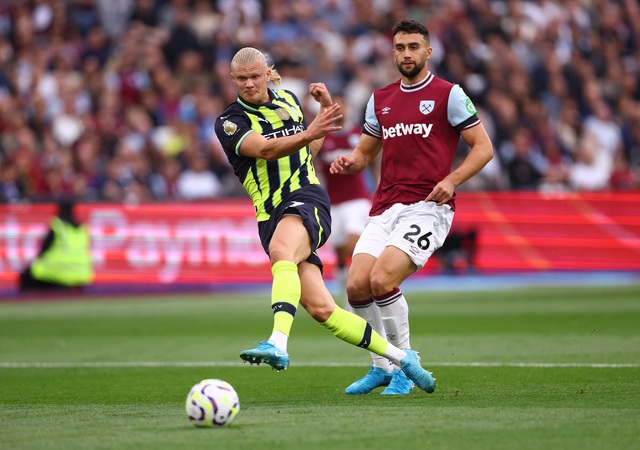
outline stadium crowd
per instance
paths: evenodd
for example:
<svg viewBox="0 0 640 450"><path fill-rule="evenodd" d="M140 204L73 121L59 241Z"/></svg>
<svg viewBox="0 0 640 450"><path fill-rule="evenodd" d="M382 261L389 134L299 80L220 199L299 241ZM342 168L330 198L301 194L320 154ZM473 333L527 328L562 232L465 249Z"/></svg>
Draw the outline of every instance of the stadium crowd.
<svg viewBox="0 0 640 450"><path fill-rule="evenodd" d="M343 92L358 123L371 92L397 78L397 69L392 65L390 29L401 18L415 18L430 28L433 51L430 67L437 75L461 85L473 100L495 146L497 157L464 189L505 190L627 190L640 188L640 20L638 0L242 0L16 0L0 2L0 202L50 201L64 196L87 202L104 201L132 203L172 199L195 199L235 196L242 191L212 130L216 117L236 95L227 69L235 50L248 45L267 51L284 80L282 86L305 98L309 81L323 81L331 92Z"/></svg>

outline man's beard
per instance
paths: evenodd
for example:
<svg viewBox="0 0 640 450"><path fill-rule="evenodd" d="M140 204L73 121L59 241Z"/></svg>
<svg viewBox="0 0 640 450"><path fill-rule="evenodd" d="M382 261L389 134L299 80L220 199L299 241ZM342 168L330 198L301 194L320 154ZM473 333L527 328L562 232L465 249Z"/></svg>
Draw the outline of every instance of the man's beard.
<svg viewBox="0 0 640 450"><path fill-rule="evenodd" d="M424 62L423 64L415 63L413 67L410 71L405 70L402 65L403 64L398 64L398 69L401 74L405 77L411 79L418 75L420 72L424 67Z"/></svg>

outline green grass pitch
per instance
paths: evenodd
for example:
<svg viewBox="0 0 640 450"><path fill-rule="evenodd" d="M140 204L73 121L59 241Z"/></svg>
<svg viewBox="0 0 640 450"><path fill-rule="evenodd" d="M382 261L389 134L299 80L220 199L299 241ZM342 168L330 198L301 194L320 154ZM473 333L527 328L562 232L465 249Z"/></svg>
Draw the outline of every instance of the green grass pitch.
<svg viewBox="0 0 640 450"><path fill-rule="evenodd" d="M272 321L267 295L186 295L126 298L122 297L0 303L0 449L306 449L640 449L640 286L572 288L535 288L473 292L406 293L411 308L412 344L437 379L436 393L429 395L416 389L409 396L393 397L379 396L380 389L367 396L345 396L344 387L367 372L370 361L368 352L341 342L313 321L301 308L298 313L288 350L293 360L289 370L278 373L265 366L243 365L237 353L269 335ZM184 412L184 400L191 386L203 378L221 378L231 383L239 393L242 410L228 429L198 429L190 424Z"/></svg>

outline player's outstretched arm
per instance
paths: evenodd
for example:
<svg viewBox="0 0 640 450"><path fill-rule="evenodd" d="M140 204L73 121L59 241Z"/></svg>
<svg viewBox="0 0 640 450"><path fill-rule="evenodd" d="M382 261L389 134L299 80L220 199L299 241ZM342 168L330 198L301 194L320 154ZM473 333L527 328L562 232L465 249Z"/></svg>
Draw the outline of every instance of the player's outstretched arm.
<svg viewBox="0 0 640 450"><path fill-rule="evenodd" d="M288 136L268 140L263 136L255 132L248 134L242 143L240 149L240 153L245 156L263 159L270 161L274 161L278 159L295 153L305 146L325 136L327 133L340 130L342 127L334 124L335 120L341 117L338 113L340 109L340 105L334 104L328 107L321 107L321 110L311 124L302 132Z"/></svg>

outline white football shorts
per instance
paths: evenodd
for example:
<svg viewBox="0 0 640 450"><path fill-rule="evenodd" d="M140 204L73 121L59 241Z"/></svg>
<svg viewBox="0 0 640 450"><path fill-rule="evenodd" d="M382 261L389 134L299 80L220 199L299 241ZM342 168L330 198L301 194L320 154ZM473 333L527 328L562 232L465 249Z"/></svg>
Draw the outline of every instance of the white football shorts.
<svg viewBox="0 0 640 450"><path fill-rule="evenodd" d="M335 247L340 247L345 244L348 235L353 234L360 235L364 228L371 208L371 201L368 199L355 199L331 206L332 230L328 241Z"/></svg>
<svg viewBox="0 0 640 450"><path fill-rule="evenodd" d="M419 269L423 267L434 252L442 246L452 226L454 212L449 205L437 206L435 202L428 202L423 201L409 205L396 204L379 215L368 218L365 228L354 250L354 255L360 253L369 254L378 258L387 246L395 246L407 254Z"/></svg>

